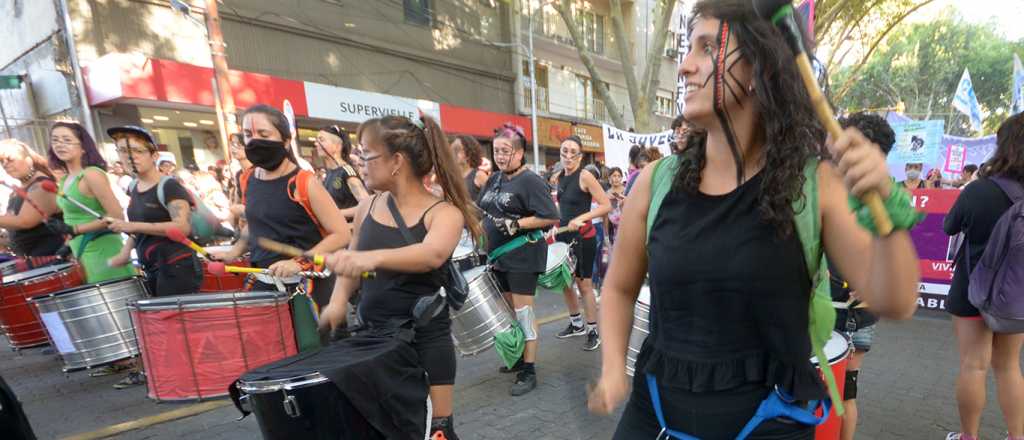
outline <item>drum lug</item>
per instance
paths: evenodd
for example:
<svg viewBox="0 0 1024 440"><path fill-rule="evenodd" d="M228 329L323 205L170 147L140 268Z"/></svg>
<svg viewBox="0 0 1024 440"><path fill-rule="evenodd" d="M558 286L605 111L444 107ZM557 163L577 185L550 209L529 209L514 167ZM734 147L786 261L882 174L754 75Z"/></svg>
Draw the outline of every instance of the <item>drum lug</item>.
<svg viewBox="0 0 1024 440"><path fill-rule="evenodd" d="M244 394L239 397L239 406L241 410L247 413L252 413L252 405L250 400L250 396L248 394Z"/></svg>
<svg viewBox="0 0 1024 440"><path fill-rule="evenodd" d="M293 418L297 418L301 416L301 412L297 400L294 396L286 395L282 403L286 414Z"/></svg>

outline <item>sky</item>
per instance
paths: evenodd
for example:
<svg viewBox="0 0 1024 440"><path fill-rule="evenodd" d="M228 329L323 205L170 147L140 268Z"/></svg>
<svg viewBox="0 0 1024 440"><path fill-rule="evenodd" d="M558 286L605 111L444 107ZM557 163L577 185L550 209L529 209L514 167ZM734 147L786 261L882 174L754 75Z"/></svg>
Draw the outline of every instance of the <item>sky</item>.
<svg viewBox="0 0 1024 440"><path fill-rule="evenodd" d="M1012 40L1019 40L1024 38L1024 0L939 0L923 8L915 14L913 21L921 20L926 21L935 16L944 8L951 5L957 8L959 12L967 21L975 23L984 23L994 18L998 30Z"/></svg>

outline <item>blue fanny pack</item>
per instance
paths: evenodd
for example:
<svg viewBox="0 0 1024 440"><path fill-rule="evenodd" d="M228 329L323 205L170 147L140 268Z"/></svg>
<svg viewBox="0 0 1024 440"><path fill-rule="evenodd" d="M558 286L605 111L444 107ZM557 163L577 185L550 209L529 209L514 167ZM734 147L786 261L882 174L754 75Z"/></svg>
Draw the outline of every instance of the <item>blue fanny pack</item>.
<svg viewBox="0 0 1024 440"><path fill-rule="evenodd" d="M754 415L748 422L737 436L735 440L745 440L762 422L780 417L785 417L803 425L816 426L825 422L830 414L831 406L830 400L817 400L809 401L807 407L798 406L795 401L783 391L776 387L761 403ZM651 399L661 430L655 440L667 439L688 440L699 440L698 438L679 431L668 428L663 413L658 389L655 377L648 372L646 379ZM823 414L819 417L814 415L819 408Z"/></svg>

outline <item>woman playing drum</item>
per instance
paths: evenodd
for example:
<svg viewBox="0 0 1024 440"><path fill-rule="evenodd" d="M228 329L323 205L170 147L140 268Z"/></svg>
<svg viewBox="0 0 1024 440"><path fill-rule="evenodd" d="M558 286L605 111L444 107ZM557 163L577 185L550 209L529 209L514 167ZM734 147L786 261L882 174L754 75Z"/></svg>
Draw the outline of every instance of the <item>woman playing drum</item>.
<svg viewBox="0 0 1024 440"><path fill-rule="evenodd" d="M906 194L892 186L882 152L852 127L830 143L837 165L819 159L824 136L783 36L770 22L757 18L749 0L704 0L695 5L689 52L679 68L687 83L685 117L695 126L683 151L644 168L625 208L611 267L602 292L601 322L604 341L601 378L590 398L591 409L608 414L626 397L629 387L625 373L625 358L635 299L648 271L651 291L651 331L638 356L632 394L613 437L617 439L653 438L671 430L671 438L734 438L747 425L752 427L750 439L812 439L814 428L796 420L814 418L801 403L827 397L819 375L810 362L809 307L812 284L795 220L809 205L821 229L815 239L877 313L890 318L908 318L916 307L917 259L907 231L917 220ZM896 229L888 236L873 236L849 209L848 192L859 196L874 190L882 196ZM802 197L806 166L808 181L816 175L817 189L798 212L792 203ZM768 404L787 415L758 422L754 412ZM655 183L663 197L654 219L647 218ZM656 174L668 170L669 181Z"/></svg>
<svg viewBox="0 0 1024 440"><path fill-rule="evenodd" d="M56 184L44 158L30 150L27 144L13 139L0 141L0 161L6 173L21 182L21 186L13 191L8 206L8 214L0 217L0 227L10 231L11 246L18 255L32 257L54 255L65 243L61 235L46 227L44 220L48 217L60 218L61 213L57 206L55 193L43 190L41 182L50 182Z"/></svg>
<svg viewBox="0 0 1024 440"><path fill-rule="evenodd" d="M334 124L321 129L318 133L315 142L320 152L326 155L327 159L325 163L327 170L324 180L325 187L347 220L354 217L358 203L369 196L361 178L350 163L352 150L352 145L347 131Z"/></svg>
<svg viewBox="0 0 1024 440"><path fill-rule="evenodd" d="M463 227L468 227L473 237L481 235L479 223L456 168L454 159L439 125L430 117L422 116L422 127L403 117L392 116L363 122L359 130L367 186L378 194L360 204L355 223L352 251L338 251L328 258L328 263L341 277L320 320L335 328L344 325L349 297L360 289L359 315L369 327L384 327L413 319L413 307L421 298L435 295L441 285L437 271L450 257L458 244ZM452 422L452 397L456 368L455 352L451 336L451 322L446 306L429 323L417 329L413 345L419 354L421 364L428 374L433 408L432 435L440 431L447 440L457 439ZM423 185L423 179L435 171L445 197L437 198ZM406 238L392 210L397 210L414 243ZM361 274L376 271L374 279L361 279Z"/></svg>
<svg viewBox="0 0 1024 440"><path fill-rule="evenodd" d="M510 124L506 124L496 130L493 146L494 162L500 171L490 177L484 186L477 204L487 218L483 222L487 240L488 251L492 260L492 271L507 301L512 305L526 340L523 356L512 368L501 367L503 373L516 372L516 378L509 391L514 396L523 395L534 389L538 383L534 364L537 355L539 331L533 308L538 276L546 270L547 245L541 231L558 223L558 212L544 179L532 171L525 168L525 136L521 128Z"/></svg>

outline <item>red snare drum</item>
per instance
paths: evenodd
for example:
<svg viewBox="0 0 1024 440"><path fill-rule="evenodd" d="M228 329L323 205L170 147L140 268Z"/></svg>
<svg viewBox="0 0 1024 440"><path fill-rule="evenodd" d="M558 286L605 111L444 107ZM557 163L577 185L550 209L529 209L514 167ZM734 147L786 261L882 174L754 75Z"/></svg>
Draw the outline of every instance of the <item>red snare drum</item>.
<svg viewBox="0 0 1024 440"><path fill-rule="evenodd" d="M147 378L148 396L157 401L201 399L226 395L230 384L248 370L296 354L297 350L287 294L267 291L208 294L197 294L139 300L130 305L133 320Z"/></svg>
<svg viewBox="0 0 1024 440"><path fill-rule="evenodd" d="M11 347L17 349L46 344L48 340L46 333L33 308L27 301L30 297L59 291L82 285L84 281L84 275L79 265L67 263L37 268L3 277L3 284L0 288L0 327L6 333Z"/></svg>
<svg viewBox="0 0 1024 440"><path fill-rule="evenodd" d="M221 275L213 275L208 269L208 262L204 261L203 266L204 272L202 281L199 292L202 293L233 292L246 290L246 282L247 274L239 273L225 273ZM218 252L230 250L231 246L211 246L204 248L209 252ZM236 266L249 267L250 263L248 259L244 259L230 264Z"/></svg>
<svg viewBox="0 0 1024 440"><path fill-rule="evenodd" d="M826 344L824 351L829 360L829 365L835 378L840 396L843 396L846 373L851 345L847 337L840 333L833 331L830 339ZM842 421L841 417L837 416L833 407L827 420L816 428L815 435L815 440L838 440L840 436ZM819 364L815 356L811 360L817 367ZM834 407L837 402L832 402Z"/></svg>

